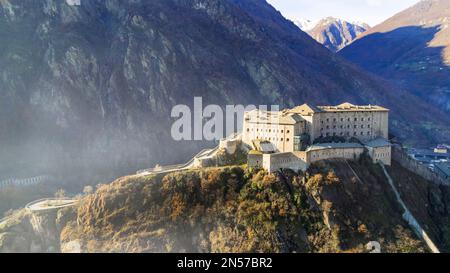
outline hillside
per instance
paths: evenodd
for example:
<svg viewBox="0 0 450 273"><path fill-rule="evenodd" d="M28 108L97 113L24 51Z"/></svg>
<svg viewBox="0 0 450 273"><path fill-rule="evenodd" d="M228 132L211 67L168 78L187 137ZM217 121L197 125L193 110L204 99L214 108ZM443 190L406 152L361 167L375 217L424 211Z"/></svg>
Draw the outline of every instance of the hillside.
<svg viewBox="0 0 450 273"><path fill-rule="evenodd" d="M396 135L413 143L426 145L449 140L450 118L421 101L358 69L334 55L317 43L263 0L221 0L87 1L80 6L70 6L63 1L1 0L0 5L0 33L2 40L0 51L0 140L0 173L6 177L22 172L25 177L56 173L68 181L83 184L94 179L96 183L159 164L181 163L209 142L174 142L170 135L172 106L179 104L193 105L193 96L202 96L204 104L279 104L282 108L307 102L313 104L337 104L347 100L354 103L379 104L391 108L393 130ZM409 105L414 105L417 111L411 113Z"/></svg>
<svg viewBox="0 0 450 273"><path fill-rule="evenodd" d="M314 27L306 32L317 41L335 53L348 45L360 35L371 28L366 24L358 24L352 23L339 19L331 17L327 17L319 21Z"/></svg>
<svg viewBox="0 0 450 273"><path fill-rule="evenodd" d="M450 111L450 8L450 0L424 0L410 8L401 12L365 33L349 46L340 52L340 55L368 70L393 81L403 87L408 89L414 94L448 112Z"/></svg>
<svg viewBox="0 0 450 273"><path fill-rule="evenodd" d="M428 251L426 247L414 234L402 218L402 212L380 168L367 160L363 159L359 162L334 161L320 162L312 166L306 174L297 174L287 171L282 174L273 175L257 170L247 170L237 167L215 168L155 176L122 178L110 185L101 187L96 193L84 198L77 209L68 214L72 217L61 231L61 246L76 244L85 252L362 252L369 241L381 242L383 252L419 252ZM450 189L435 186L395 164L390 171L400 185L402 196L443 252L450 250L450 234L448 229L450 205Z"/></svg>

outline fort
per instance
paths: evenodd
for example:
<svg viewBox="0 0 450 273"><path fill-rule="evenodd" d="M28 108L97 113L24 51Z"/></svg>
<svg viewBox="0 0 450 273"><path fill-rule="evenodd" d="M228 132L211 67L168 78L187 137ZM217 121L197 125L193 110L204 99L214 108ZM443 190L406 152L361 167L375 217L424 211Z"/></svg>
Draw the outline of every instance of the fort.
<svg viewBox="0 0 450 273"><path fill-rule="evenodd" d="M338 158L349 159L357 159L365 152L372 158L374 163L381 163L385 165L391 165L391 144L388 139L389 109L374 105L358 106L348 103L344 103L337 106L312 106L305 104L294 108L276 112L270 111L253 110L245 113L242 136L243 143L252 148L248 156L248 167L261 167L271 172L286 168L298 171L305 171L311 163L322 160Z"/></svg>

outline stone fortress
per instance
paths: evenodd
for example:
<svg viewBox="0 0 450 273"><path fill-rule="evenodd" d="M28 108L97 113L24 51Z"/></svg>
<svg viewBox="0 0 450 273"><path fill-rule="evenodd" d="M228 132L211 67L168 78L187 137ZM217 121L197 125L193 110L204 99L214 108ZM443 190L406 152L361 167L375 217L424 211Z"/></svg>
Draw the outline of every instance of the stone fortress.
<svg viewBox="0 0 450 273"><path fill-rule="evenodd" d="M391 165L391 145L388 139L388 132L389 110L383 107L370 105L366 106L356 106L347 102L337 106L311 106L306 104L279 112L255 110L245 113L242 136L242 142L252 148L248 156L248 167L261 167L271 172L281 169L289 169L305 171L312 162L328 159L358 159L365 151L373 159L374 163L380 162L386 165Z"/></svg>

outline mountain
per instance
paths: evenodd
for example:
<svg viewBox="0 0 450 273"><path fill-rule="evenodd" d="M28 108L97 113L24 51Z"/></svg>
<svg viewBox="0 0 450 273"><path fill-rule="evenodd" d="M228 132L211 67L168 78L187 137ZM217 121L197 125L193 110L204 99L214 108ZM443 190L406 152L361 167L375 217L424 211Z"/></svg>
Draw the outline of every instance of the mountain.
<svg viewBox="0 0 450 273"><path fill-rule="evenodd" d="M340 51L340 55L366 69L381 76L391 80L431 104L448 112L450 111L450 0L424 0L401 12L365 33L349 46Z"/></svg>
<svg viewBox="0 0 450 273"><path fill-rule="evenodd" d="M365 72L337 56L317 43L263 0L167 0L135 1L101 0L81 1L81 5L68 4L64 1L44 0L1 0L0 5L0 35L2 39L0 50L0 175L5 176L22 175L26 177L56 173L64 183L95 183L131 173L142 168L162 164L183 162L209 143L188 141L178 142L173 140L170 133L172 124L171 111L173 106L181 104L192 107L195 96L203 97L203 105L212 104L279 104L282 109L306 102L317 105L336 104L347 101L357 104L379 104L392 109L392 131L400 138L412 143L425 145L449 141L449 117L424 102L383 80ZM410 111L410 105L415 105L415 111Z"/></svg>
<svg viewBox="0 0 450 273"><path fill-rule="evenodd" d="M331 17L327 17L319 21L315 26L315 27L307 31L309 35L332 51L336 52L348 45L356 38L361 34L370 29L370 26L364 23L350 23L346 21L339 19Z"/></svg>
<svg viewBox="0 0 450 273"><path fill-rule="evenodd" d="M427 245L418 238L402 217L403 211L380 166L374 165L369 158L358 162L349 162L341 160L317 162L305 175L287 171L270 175L263 171L231 167L213 168L161 175L123 177L108 185L103 185L94 193L83 197L76 207L63 209L57 213L41 212L37 218L41 224L33 227L29 211L18 211L0 225L0 252L79 252L96 253L111 252L115 253L142 252L246 253L367 252L366 244L372 241L379 241L382 252L409 253L428 252ZM448 225L450 204L450 188L444 186L440 187L413 174L395 163L389 170L406 204L440 250L445 252L450 250Z"/></svg>
<svg viewBox="0 0 450 273"><path fill-rule="evenodd" d="M313 29L316 24L317 23L313 21L308 19L300 18L302 19L294 20L292 21L302 30L306 32L312 29Z"/></svg>

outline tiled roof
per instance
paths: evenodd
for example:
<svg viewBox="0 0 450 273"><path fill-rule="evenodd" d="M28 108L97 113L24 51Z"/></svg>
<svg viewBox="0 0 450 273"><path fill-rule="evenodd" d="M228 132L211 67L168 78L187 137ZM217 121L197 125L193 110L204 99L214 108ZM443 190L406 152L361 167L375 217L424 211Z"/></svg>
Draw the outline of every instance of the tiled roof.
<svg viewBox="0 0 450 273"><path fill-rule="evenodd" d="M367 146L376 148L377 147L381 147L392 146L392 144L387 140L383 138L379 138L372 140L365 143L363 143Z"/></svg>
<svg viewBox="0 0 450 273"><path fill-rule="evenodd" d="M308 105L309 104L304 104L300 106L298 106L288 111L296 114L297 113L304 116L309 115L316 113L321 112L321 110L314 106Z"/></svg>
<svg viewBox="0 0 450 273"><path fill-rule="evenodd" d="M347 102L336 106L318 106L317 109L318 107L321 111L328 112L345 112L364 111L389 111L389 109L380 106L374 105L370 105L358 106Z"/></svg>
<svg viewBox="0 0 450 273"><path fill-rule="evenodd" d="M305 120L298 114L284 111L282 112L275 112L263 111L253 110L255 111L247 112L246 114L249 119L250 117L250 122L254 122L272 124L296 124Z"/></svg>

